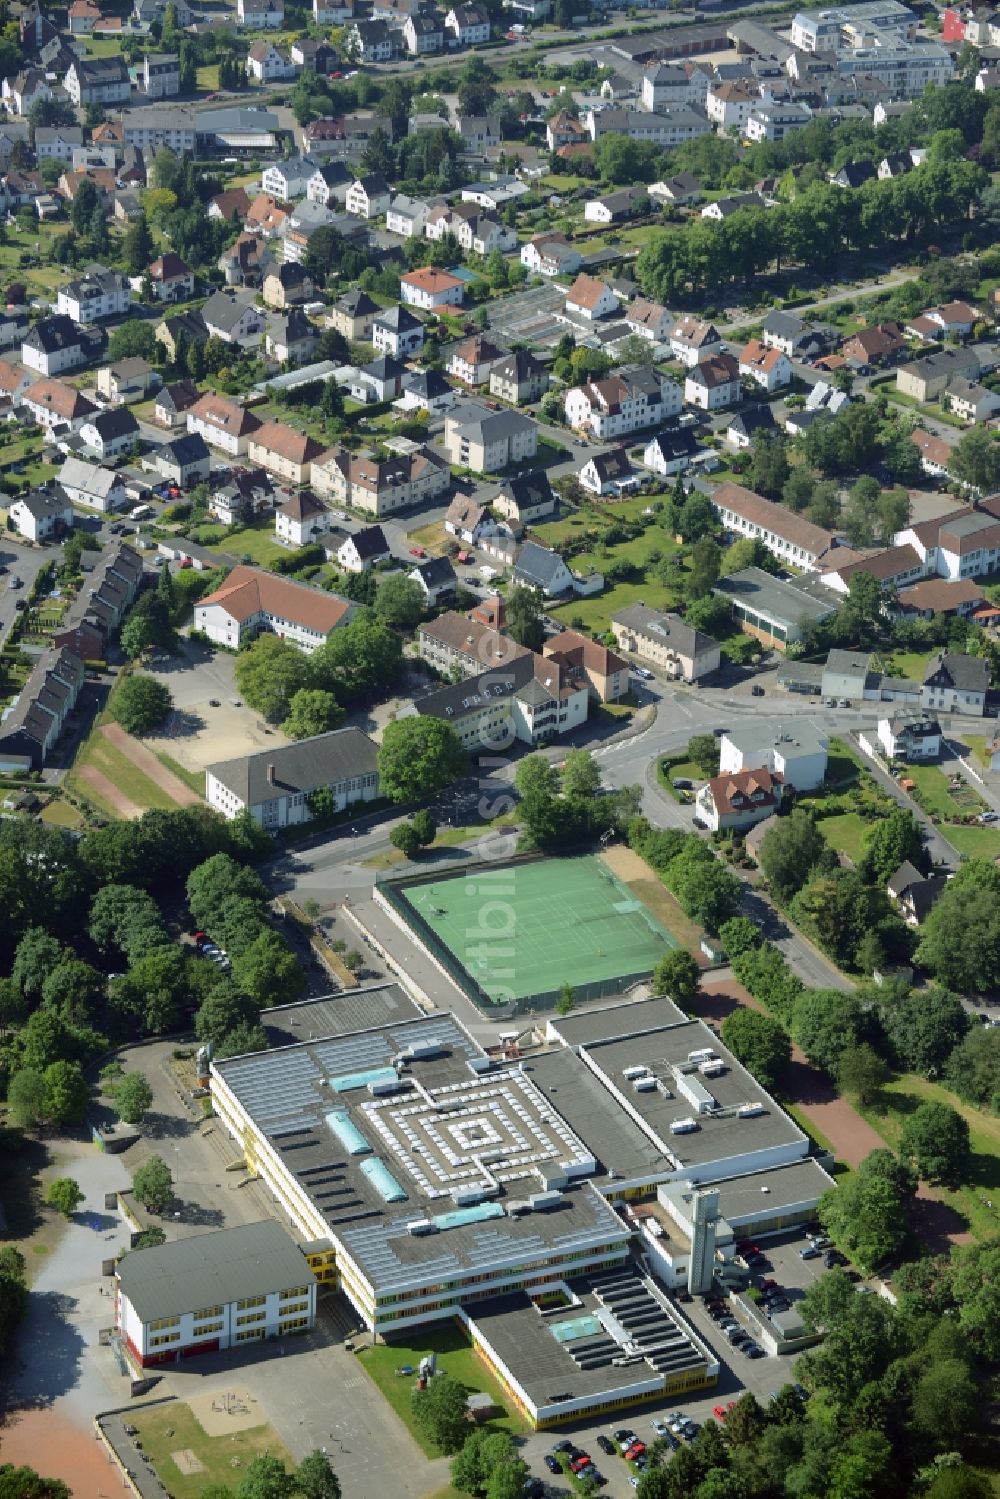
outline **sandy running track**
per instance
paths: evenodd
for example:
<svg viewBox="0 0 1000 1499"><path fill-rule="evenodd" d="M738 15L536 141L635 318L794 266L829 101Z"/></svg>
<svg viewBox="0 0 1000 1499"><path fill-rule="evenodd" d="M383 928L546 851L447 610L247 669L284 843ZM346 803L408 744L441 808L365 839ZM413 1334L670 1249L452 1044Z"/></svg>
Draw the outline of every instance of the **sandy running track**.
<svg viewBox="0 0 1000 1499"><path fill-rule="evenodd" d="M79 778L88 785L122 818L133 819L142 815L143 809L122 793L107 776L93 766L85 766L78 770Z"/></svg>
<svg viewBox="0 0 1000 1499"><path fill-rule="evenodd" d="M109 723L100 728L102 735L156 785L168 795L180 806L200 805L203 799L160 762L153 753L132 736L128 734L117 724Z"/></svg>
<svg viewBox="0 0 1000 1499"><path fill-rule="evenodd" d="M0 1462L31 1466L44 1477L60 1479L68 1485L75 1499L116 1499L125 1493L120 1474L109 1460L105 1447L92 1428L79 1427L50 1409L14 1411L9 1415L0 1430Z"/></svg>

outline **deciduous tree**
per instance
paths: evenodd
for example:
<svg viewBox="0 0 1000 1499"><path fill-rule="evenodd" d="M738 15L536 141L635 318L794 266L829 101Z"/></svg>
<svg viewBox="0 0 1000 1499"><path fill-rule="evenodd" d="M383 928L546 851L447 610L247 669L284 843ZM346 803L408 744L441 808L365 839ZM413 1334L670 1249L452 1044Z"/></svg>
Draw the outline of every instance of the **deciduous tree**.
<svg viewBox="0 0 1000 1499"><path fill-rule="evenodd" d="M969 1126L965 1118L949 1105L936 1101L927 1101L920 1104L905 1121L900 1139L900 1154L912 1164L921 1177L933 1183L956 1186L968 1176L971 1150Z"/></svg>
<svg viewBox="0 0 1000 1499"><path fill-rule="evenodd" d="M722 1025L722 1039L753 1076L769 1091L777 1086L791 1059L791 1043L785 1030L771 1017L745 1007L738 1007L725 1018Z"/></svg>
<svg viewBox="0 0 1000 1499"><path fill-rule="evenodd" d="M395 720L386 726L378 756L380 787L384 794L396 803L414 800L443 789L462 775L468 759L458 737L451 725L435 718L414 716Z"/></svg>
<svg viewBox="0 0 1000 1499"><path fill-rule="evenodd" d="M653 993L669 995L679 1007L689 1007L699 991L701 974L698 964L689 952L677 946L656 963L652 977Z"/></svg>
<svg viewBox="0 0 1000 1499"><path fill-rule="evenodd" d="M154 1154L135 1170L133 1178L133 1190L136 1197L150 1212L159 1214L166 1210L174 1198L174 1185L172 1175L165 1161L158 1155Z"/></svg>
<svg viewBox="0 0 1000 1499"><path fill-rule="evenodd" d="M295 646L273 634L264 633L236 658L235 676L242 696L251 707L270 721L279 722L287 717L294 697L307 683L309 668L306 657Z"/></svg>
<svg viewBox="0 0 1000 1499"><path fill-rule="evenodd" d="M779 818L763 840L760 847L760 864L779 899L789 900L804 885L826 849L826 844L815 822L808 812L802 808L795 808L788 816Z"/></svg>
<svg viewBox="0 0 1000 1499"><path fill-rule="evenodd" d="M333 693L318 688L301 688L294 693L290 701L288 714L282 725L283 732L291 738L298 740L329 732L339 727L344 721L345 713L338 703Z"/></svg>
<svg viewBox="0 0 1000 1499"><path fill-rule="evenodd" d="M133 1126L141 1124L153 1102L153 1094L149 1082L142 1073L127 1073L121 1077L112 1090L112 1098L119 1117L124 1122Z"/></svg>
<svg viewBox="0 0 1000 1499"><path fill-rule="evenodd" d="M85 1195L75 1180L68 1177L54 1179L49 1185L46 1194L46 1203L68 1219L72 1216L79 1204L85 1200Z"/></svg>
<svg viewBox="0 0 1000 1499"><path fill-rule="evenodd" d="M128 733L141 736L150 733L162 724L173 708L172 695L165 684L154 678L142 676L131 676L124 679L117 688L110 701L109 708L111 715Z"/></svg>

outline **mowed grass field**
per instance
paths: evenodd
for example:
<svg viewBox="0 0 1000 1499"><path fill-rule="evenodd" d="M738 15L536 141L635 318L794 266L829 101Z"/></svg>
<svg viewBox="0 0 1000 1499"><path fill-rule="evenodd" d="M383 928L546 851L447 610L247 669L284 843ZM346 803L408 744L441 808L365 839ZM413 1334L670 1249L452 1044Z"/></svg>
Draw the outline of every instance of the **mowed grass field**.
<svg viewBox="0 0 1000 1499"><path fill-rule="evenodd" d="M279 1459L292 1472L294 1463L273 1427L267 1424L215 1437L208 1436L189 1407L182 1401L145 1408L139 1407L129 1411L129 1421L138 1428L144 1451L149 1455L168 1494L174 1499L198 1499L212 1485L233 1485L254 1458L265 1454ZM179 1467L172 1453L191 1451L203 1467L203 1472L186 1474Z"/></svg>
<svg viewBox="0 0 1000 1499"><path fill-rule="evenodd" d="M142 810L150 809L177 810L177 803L168 793L158 786L101 734L99 724L93 730L78 752L72 769L67 776L67 786L77 795L93 803L108 816L116 818L122 814L102 798L100 794L79 772L89 765L106 777L116 789Z"/></svg>
<svg viewBox="0 0 1000 1499"><path fill-rule="evenodd" d="M1000 1117L987 1115L963 1102L950 1090L936 1083L912 1074L903 1074L886 1085L880 1107L860 1110L893 1149L897 1149L906 1120L922 1102L941 1102L957 1110L969 1123L972 1154L966 1181L956 1189L936 1188L942 1199L967 1220L970 1232L980 1239L995 1236L1000 1230Z"/></svg>
<svg viewBox="0 0 1000 1499"><path fill-rule="evenodd" d="M420 1433L413 1422L412 1405L416 1376L402 1376L395 1371L407 1364L418 1370L421 1358L431 1353L436 1355L437 1369L458 1380L468 1393L488 1393L498 1409L489 1424L517 1436L527 1432L527 1426L509 1406L501 1386L472 1348L468 1340L455 1324L444 1325L436 1324L423 1329L412 1345L398 1341L364 1349L357 1354L358 1360L388 1403L404 1423L426 1455L432 1458L442 1456L441 1452Z"/></svg>
<svg viewBox="0 0 1000 1499"><path fill-rule="evenodd" d="M821 819L817 825L827 843L835 850L846 855L856 865L864 850L864 841L868 826L857 813L850 812Z"/></svg>

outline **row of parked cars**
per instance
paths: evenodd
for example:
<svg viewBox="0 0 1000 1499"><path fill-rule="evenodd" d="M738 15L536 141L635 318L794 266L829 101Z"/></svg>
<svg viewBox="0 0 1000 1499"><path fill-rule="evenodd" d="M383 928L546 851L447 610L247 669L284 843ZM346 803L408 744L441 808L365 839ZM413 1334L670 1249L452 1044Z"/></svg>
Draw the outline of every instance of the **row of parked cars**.
<svg viewBox="0 0 1000 1499"><path fill-rule="evenodd" d="M731 1314L725 1302L712 1292L704 1298L706 1309L711 1318L716 1322L729 1344L750 1359L758 1359L766 1356L765 1352Z"/></svg>
<svg viewBox="0 0 1000 1499"><path fill-rule="evenodd" d="M229 956L226 951L217 944L203 931L196 931L192 936L192 940L200 955L216 963L224 974L230 972L232 966Z"/></svg>

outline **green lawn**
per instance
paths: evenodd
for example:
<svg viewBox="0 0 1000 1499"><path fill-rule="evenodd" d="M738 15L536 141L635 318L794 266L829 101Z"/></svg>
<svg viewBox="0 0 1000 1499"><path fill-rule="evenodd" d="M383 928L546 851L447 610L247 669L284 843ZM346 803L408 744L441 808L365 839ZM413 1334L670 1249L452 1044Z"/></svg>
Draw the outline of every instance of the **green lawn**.
<svg viewBox="0 0 1000 1499"><path fill-rule="evenodd" d="M418 1369L421 1358L432 1352L437 1355L437 1368L461 1382L469 1393L482 1392L491 1394L500 1413L491 1423L516 1436L526 1432L526 1425L515 1412L509 1412L501 1386L473 1350L467 1339L455 1324L435 1324L422 1330L411 1346L404 1341L363 1349L357 1358L388 1403L402 1420L426 1455L433 1458L443 1454L416 1429L412 1419L412 1395L416 1377L398 1375L395 1369L408 1364Z"/></svg>
<svg viewBox="0 0 1000 1499"><path fill-rule="evenodd" d="M273 1427L267 1424L215 1437L208 1436L187 1404L171 1400L160 1405L132 1408L128 1418L139 1430L145 1453L149 1456L167 1492L175 1499L198 1499L210 1485L232 1484L235 1470L245 1469L254 1458L265 1454L280 1459L290 1472L295 1466ZM202 1465L202 1472L186 1475L178 1466L172 1454L190 1450Z"/></svg>
<svg viewBox="0 0 1000 1499"><path fill-rule="evenodd" d="M609 629L611 616L619 610L635 602L643 602L656 609L668 610L676 604L676 595L665 589L641 581L629 583L618 583L600 594L587 598L573 598L559 605L551 607L550 611L568 625L572 621L577 621L581 628L596 633L604 633Z"/></svg>
<svg viewBox="0 0 1000 1499"><path fill-rule="evenodd" d="M903 1074L885 1086L880 1107L859 1109L890 1146L897 1149L905 1121L920 1103L930 1101L945 1103L958 1111L969 1123L972 1152L967 1181L956 1189L939 1189L940 1197L968 1221L969 1230L978 1238L994 1237L1000 1226L1000 1212L987 1207L981 1199L1000 1200L1000 1118L986 1115L962 1102L946 1087L912 1074Z"/></svg>
<svg viewBox="0 0 1000 1499"><path fill-rule="evenodd" d="M211 91L219 91L219 68L218 64L199 66L196 70L196 81L198 90Z"/></svg>
<svg viewBox="0 0 1000 1499"><path fill-rule="evenodd" d="M204 770L195 772L186 768L166 753L156 752L158 758L164 766L198 795L204 797L205 793L205 774Z"/></svg>
<svg viewBox="0 0 1000 1499"><path fill-rule="evenodd" d="M69 828L79 828L83 822L83 818L80 812L61 797L56 797L44 807L40 815L40 820L51 825Z"/></svg>
<svg viewBox="0 0 1000 1499"><path fill-rule="evenodd" d="M994 859L1000 856L1000 830L995 826L950 825L941 828L942 833L961 855L969 857Z"/></svg>
<svg viewBox="0 0 1000 1499"><path fill-rule="evenodd" d="M950 789L948 777L936 766L907 765L905 774L907 778L913 781L919 794L919 802L923 809L935 819L944 822L952 818L960 818L975 810L985 808L985 803L972 789L964 786L955 793ZM946 837L950 837L951 828L943 828Z"/></svg>
<svg viewBox="0 0 1000 1499"><path fill-rule="evenodd" d="M116 818L120 815L80 776L80 771L89 765L103 774L127 798L144 810L151 808L176 811L177 804L171 796L152 781L101 734L98 723L80 747L66 781L67 788L83 799L92 802L109 816Z"/></svg>
<svg viewBox="0 0 1000 1499"><path fill-rule="evenodd" d="M987 747L988 741L985 736L967 734L963 732L961 736L961 742L972 752L971 756L981 767L989 769L991 756Z"/></svg>
<svg viewBox="0 0 1000 1499"><path fill-rule="evenodd" d="M266 527L235 530L228 534L224 543L225 549L238 558L248 554L254 563L266 567L270 566L279 558L288 556L290 549L279 542L275 537L272 524Z"/></svg>
<svg viewBox="0 0 1000 1499"><path fill-rule="evenodd" d="M817 825L827 843L837 851L843 853L856 865L863 851L865 834L868 826L856 812L850 812L821 819Z"/></svg>
<svg viewBox="0 0 1000 1499"><path fill-rule="evenodd" d="M934 652L910 652L894 651L886 662L886 669L892 675L899 674L905 680L919 683L923 682L927 664Z"/></svg>
<svg viewBox="0 0 1000 1499"><path fill-rule="evenodd" d="M678 802L691 802L693 792L677 790L672 783L675 778L688 779L698 786L707 779L704 772L692 761L682 756L676 758L664 757L657 761L657 778L662 788Z"/></svg>
<svg viewBox="0 0 1000 1499"><path fill-rule="evenodd" d="M858 756L848 743L835 737L830 739L827 767L827 780L835 785L841 782L852 782L857 780L858 773L863 767Z"/></svg>

